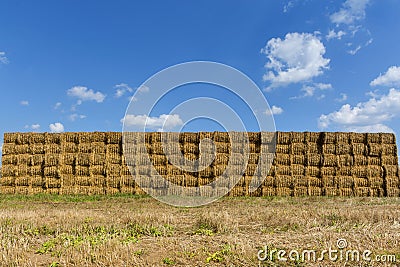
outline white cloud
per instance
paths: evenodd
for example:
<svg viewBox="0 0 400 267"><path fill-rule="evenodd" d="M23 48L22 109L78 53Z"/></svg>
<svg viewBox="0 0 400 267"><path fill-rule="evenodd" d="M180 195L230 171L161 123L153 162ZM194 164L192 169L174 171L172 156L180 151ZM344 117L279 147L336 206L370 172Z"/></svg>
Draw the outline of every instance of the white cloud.
<svg viewBox="0 0 400 267"><path fill-rule="evenodd" d="M138 88L137 89L138 92L141 93L146 93L150 91L150 88L144 85L143 85Z"/></svg>
<svg viewBox="0 0 400 267"><path fill-rule="evenodd" d="M378 85L385 86L400 86L400 67L396 66L392 66L388 68L387 72L382 75L381 73L380 76L371 81L370 85L373 86L380 86Z"/></svg>
<svg viewBox="0 0 400 267"><path fill-rule="evenodd" d="M331 14L330 19L332 23L341 24L348 24L346 25L352 24L365 18L366 13L365 10L369 2L369 0L346 0L343 5L341 9L337 12Z"/></svg>
<svg viewBox="0 0 400 267"><path fill-rule="evenodd" d="M94 92L93 90L83 86L75 86L67 90L67 95L72 97L76 97L80 102L78 105L84 101L95 101L99 103L103 102L106 96L103 93L99 92Z"/></svg>
<svg viewBox="0 0 400 267"><path fill-rule="evenodd" d="M350 132L358 132L363 133L367 132L374 133L384 132L385 133L394 133L394 130L387 126L383 124L374 124L376 125L358 126L348 127L346 130Z"/></svg>
<svg viewBox="0 0 400 267"><path fill-rule="evenodd" d="M276 115L282 114L284 112L283 108L273 105L270 110L266 110L265 113L267 116Z"/></svg>
<svg viewBox="0 0 400 267"><path fill-rule="evenodd" d="M354 55L362 48L361 45L359 45L355 48L347 51L349 54Z"/></svg>
<svg viewBox="0 0 400 267"><path fill-rule="evenodd" d="M328 34L327 36L326 34L326 38L327 40L336 39L341 40L342 37L346 35L346 32L345 32L341 30L340 30L337 32L334 31L336 30L330 30Z"/></svg>
<svg viewBox="0 0 400 267"><path fill-rule="evenodd" d="M5 52L0 51L0 63L7 64L9 63L8 59L5 55Z"/></svg>
<svg viewBox="0 0 400 267"><path fill-rule="evenodd" d="M121 122L125 124L127 126L134 126L143 127L145 126L151 129L171 129L178 126L183 125L183 122L178 114L174 114L170 115L163 114L158 117L150 117L146 115L126 115L126 117L122 119L121 118Z"/></svg>
<svg viewBox="0 0 400 267"><path fill-rule="evenodd" d="M25 106L29 106L29 101L25 100L21 100L23 101L20 101L20 105Z"/></svg>
<svg viewBox="0 0 400 267"><path fill-rule="evenodd" d="M63 124L59 123L61 122L57 122L53 124L51 124L50 123L49 128L52 133L59 133L64 132L64 128Z"/></svg>
<svg viewBox="0 0 400 267"><path fill-rule="evenodd" d="M118 84L113 87L116 89L115 97L118 98L122 97L125 93L129 92L129 93L133 92L133 90L129 85L125 83L120 83L122 84Z"/></svg>
<svg viewBox="0 0 400 267"><path fill-rule="evenodd" d="M54 110L55 108L56 110L61 107L62 103L61 102L57 102L54 106Z"/></svg>
<svg viewBox="0 0 400 267"><path fill-rule="evenodd" d="M340 96L342 97L335 99L335 100L339 102L342 102L346 101L348 97L347 94L343 93L340 93Z"/></svg>
<svg viewBox="0 0 400 267"><path fill-rule="evenodd" d="M270 81L271 85L266 89L268 90L293 83L308 81L317 76L321 75L324 69L328 68L330 60L323 57L325 53L325 48L323 44L315 34L305 33L288 33L283 40L279 38L273 38L268 41L266 47L261 50L267 57L269 61L265 66L268 72L263 77L263 81Z"/></svg>
<svg viewBox="0 0 400 267"><path fill-rule="evenodd" d="M300 90L304 93L303 94L299 96L291 97L291 99L299 99L307 97L311 97L314 96L315 92L318 90L322 91L330 89L332 89L332 85L331 84L319 83L315 83L311 85L303 85L302 89ZM319 100L325 97L325 95L322 95L318 97L318 101Z"/></svg>
<svg viewBox="0 0 400 267"><path fill-rule="evenodd" d="M36 131L40 129L40 124L34 124L30 125L25 125L25 127L23 128L28 129L32 129L30 130Z"/></svg>
<svg viewBox="0 0 400 267"><path fill-rule="evenodd" d="M319 128L324 129L332 126L341 130L346 130L350 131L358 129L366 130L367 129L379 129L387 131L391 129L382 123L388 122L400 114L400 91L394 89L390 89L388 95L383 95L378 98L372 98L365 102L359 102L356 106L352 107L348 104L343 105L339 110L326 115L321 115L319 119Z"/></svg>
<svg viewBox="0 0 400 267"><path fill-rule="evenodd" d="M72 113L69 117L69 118L71 121L75 121L77 118L82 119L86 118L87 117L86 115L82 115L75 113L73 115Z"/></svg>

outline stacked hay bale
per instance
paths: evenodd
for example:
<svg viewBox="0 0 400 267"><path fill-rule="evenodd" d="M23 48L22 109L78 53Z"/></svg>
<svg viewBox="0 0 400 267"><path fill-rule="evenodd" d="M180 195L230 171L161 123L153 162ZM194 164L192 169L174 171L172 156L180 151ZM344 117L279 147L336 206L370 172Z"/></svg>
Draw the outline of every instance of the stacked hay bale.
<svg viewBox="0 0 400 267"><path fill-rule="evenodd" d="M38 133L5 133L4 138L2 165L2 176L0 180L0 192L29 194L42 192L60 194L113 194L118 193L143 194L152 190L159 193L179 194L182 190L178 185L193 189L193 195L211 197L226 191L231 186L230 196L376 196L400 196L400 185L396 142L394 134L324 133L303 132L247 133L207 132L191 133L129 133L123 135L131 145L123 156L122 133L96 133L64 133L60 134ZM260 163L270 162L272 166L269 170L260 168ZM253 184L259 185L262 181L262 186L251 192Z"/></svg>

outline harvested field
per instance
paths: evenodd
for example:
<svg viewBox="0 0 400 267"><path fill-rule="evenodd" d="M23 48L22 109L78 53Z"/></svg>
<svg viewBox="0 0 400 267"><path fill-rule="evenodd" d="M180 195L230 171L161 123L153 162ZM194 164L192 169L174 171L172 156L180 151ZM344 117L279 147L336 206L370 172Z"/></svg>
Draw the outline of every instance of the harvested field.
<svg viewBox="0 0 400 267"><path fill-rule="evenodd" d="M0 195L0 240L1 266L396 266L400 261L400 198L389 198L299 197L223 198L212 204L196 208L180 208L168 206L146 196L80 196L36 195L32 196ZM370 250L373 261L341 260L330 260L326 253L324 260L289 260L285 262L279 261L276 255L270 260L261 261L256 257L260 249L283 250L288 253L292 250L314 250L319 255L324 250L337 249L337 242L343 238L347 243L347 247L342 251L361 252ZM376 262L377 256L387 262ZM270 194L284 194L284 190ZM298 186L295 190L304 190ZM266 187L262 190L270 190Z"/></svg>

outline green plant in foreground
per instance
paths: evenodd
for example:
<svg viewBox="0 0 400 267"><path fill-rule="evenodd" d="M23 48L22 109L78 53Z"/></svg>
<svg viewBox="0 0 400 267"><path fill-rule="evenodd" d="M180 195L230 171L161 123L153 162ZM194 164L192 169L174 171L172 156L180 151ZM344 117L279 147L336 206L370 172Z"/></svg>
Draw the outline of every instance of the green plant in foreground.
<svg viewBox="0 0 400 267"><path fill-rule="evenodd" d="M52 251L55 246L55 240L53 239L51 239L42 244L41 248L36 251L37 254L44 254Z"/></svg>
<svg viewBox="0 0 400 267"><path fill-rule="evenodd" d="M61 265L57 262L53 262L48 266L51 267L57 267Z"/></svg>
<svg viewBox="0 0 400 267"><path fill-rule="evenodd" d="M163 261L163 263L167 265L174 265L175 263L175 261L170 258L166 257L168 258L164 258Z"/></svg>
<svg viewBox="0 0 400 267"><path fill-rule="evenodd" d="M209 253L209 257L206 258L206 263L215 262L221 262L225 260L225 256L231 254L231 246L229 245L225 245L222 250L217 251L213 253Z"/></svg>

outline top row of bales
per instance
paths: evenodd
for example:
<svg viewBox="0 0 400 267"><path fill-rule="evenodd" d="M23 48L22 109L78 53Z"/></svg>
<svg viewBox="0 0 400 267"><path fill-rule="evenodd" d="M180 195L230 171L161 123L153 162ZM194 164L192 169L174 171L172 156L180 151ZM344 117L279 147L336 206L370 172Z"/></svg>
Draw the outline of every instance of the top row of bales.
<svg viewBox="0 0 400 267"><path fill-rule="evenodd" d="M29 144L61 144L66 142L78 144L86 143L101 142L107 144L120 144L122 141L122 132L67 132L63 133L4 133L4 143L20 145Z"/></svg>
<svg viewBox="0 0 400 267"><path fill-rule="evenodd" d="M304 143L331 144L345 143L350 144L358 143L365 144L369 144L373 143L380 144L395 144L396 142L394 134L390 133L365 133L343 132L277 132L276 137L276 143L279 144Z"/></svg>

